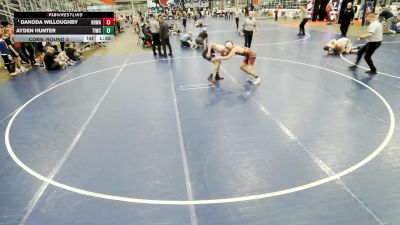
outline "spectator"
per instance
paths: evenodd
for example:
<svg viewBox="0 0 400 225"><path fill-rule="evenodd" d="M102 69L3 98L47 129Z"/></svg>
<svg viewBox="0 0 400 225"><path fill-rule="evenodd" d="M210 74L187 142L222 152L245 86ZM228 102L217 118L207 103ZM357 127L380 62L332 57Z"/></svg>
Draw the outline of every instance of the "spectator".
<svg viewBox="0 0 400 225"><path fill-rule="evenodd" d="M30 61L26 53L26 51L24 51L25 47L24 43L22 42L14 42L15 51L18 53L22 61L20 61L24 64L29 64Z"/></svg>
<svg viewBox="0 0 400 225"><path fill-rule="evenodd" d="M388 8L384 8L380 14L381 17L385 19L385 24L383 33L386 34L391 32L389 32L390 28L391 24L392 26L393 13L391 11L390 7L386 7Z"/></svg>
<svg viewBox="0 0 400 225"><path fill-rule="evenodd" d="M75 62L79 60L80 58L81 52L76 49L75 49L73 45L69 43L65 44L65 53L70 60L72 60L72 62Z"/></svg>
<svg viewBox="0 0 400 225"><path fill-rule="evenodd" d="M353 20L354 16L354 12L353 9L352 4L350 1L347 5L346 9L344 9L342 13L343 13L341 23L340 29L342 34L342 37L346 37L348 29L350 24Z"/></svg>
<svg viewBox="0 0 400 225"><path fill-rule="evenodd" d="M192 40L192 31L190 31L187 33L182 35L180 39L181 45L181 46L190 47L194 46L194 44Z"/></svg>
<svg viewBox="0 0 400 225"><path fill-rule="evenodd" d="M207 45L208 41L208 36L207 29L205 28L203 28L203 31L199 33L198 37L196 38L194 47L192 48L196 48L195 49L200 47L203 48Z"/></svg>
<svg viewBox="0 0 400 225"><path fill-rule="evenodd" d="M182 15L183 21L182 19L182 24L184 28L185 29L186 29L186 25L188 16L186 12L187 11L183 11L183 17Z"/></svg>
<svg viewBox="0 0 400 225"><path fill-rule="evenodd" d="M234 15L236 24L237 31L239 28L239 20L241 13L242 12L238 9L235 9Z"/></svg>
<svg viewBox="0 0 400 225"><path fill-rule="evenodd" d="M33 45L35 45L31 42L26 42L21 45L25 48L28 53L28 55L27 55L30 61L31 65L40 65L40 63L38 62L36 62L35 57L34 49Z"/></svg>
<svg viewBox="0 0 400 225"><path fill-rule="evenodd" d="M280 7L280 6L279 2L276 6L274 13L275 15L275 21L279 20L278 19L278 15Z"/></svg>
<svg viewBox="0 0 400 225"><path fill-rule="evenodd" d="M13 61L10 50L8 48L7 44L4 39L4 32L0 32L0 52L6 67L11 77L16 75L15 70L14 62Z"/></svg>
<svg viewBox="0 0 400 225"><path fill-rule="evenodd" d="M305 34L305 25L308 21L310 18L310 17L307 10L306 6L303 4L301 6L300 4L301 15L302 13L302 18L303 18L299 26L299 33L296 35L304 36Z"/></svg>
<svg viewBox="0 0 400 225"><path fill-rule="evenodd" d="M153 44L152 47L154 56L155 56L157 55L156 50L156 46L158 50L158 54L161 55L161 51L160 34L160 25L158 21L154 18L154 15L151 15L151 19L149 23L150 23L150 29L152 36L152 40Z"/></svg>
<svg viewBox="0 0 400 225"><path fill-rule="evenodd" d="M146 23L145 22L142 26L141 32L140 34L143 41L143 47L151 47L152 45L152 36L150 28L148 24Z"/></svg>
<svg viewBox="0 0 400 225"><path fill-rule="evenodd" d="M391 33L395 33L393 34L398 33L400 33L400 23L399 21L396 25L396 23L392 24L390 31L391 29Z"/></svg>
<svg viewBox="0 0 400 225"><path fill-rule="evenodd" d="M169 38L169 26L165 21L163 17L164 16L159 16L160 32L161 43L163 48L164 53L163 56L166 57L167 57L166 52L166 48L168 45L169 52L168 56L172 56L172 50Z"/></svg>
<svg viewBox="0 0 400 225"><path fill-rule="evenodd" d="M66 68L67 59L62 56L64 55L60 54L57 54L57 53L53 47L49 46L46 47L46 52L44 57L44 61L45 67L49 70L58 70L62 68Z"/></svg>
<svg viewBox="0 0 400 225"><path fill-rule="evenodd" d="M26 68L22 67L21 60L21 58L18 52L16 51L12 35L11 34L11 30L7 28L3 30L4 36L4 40L7 44L8 48L9 49L14 62L15 62L15 72L18 73L26 72L27 70Z"/></svg>

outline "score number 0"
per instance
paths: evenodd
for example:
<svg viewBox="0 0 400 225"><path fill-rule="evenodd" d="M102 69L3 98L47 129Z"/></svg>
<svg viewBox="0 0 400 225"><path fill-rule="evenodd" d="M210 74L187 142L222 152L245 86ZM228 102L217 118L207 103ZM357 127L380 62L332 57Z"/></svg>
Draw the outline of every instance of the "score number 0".
<svg viewBox="0 0 400 225"><path fill-rule="evenodd" d="M103 18L103 26L114 26L114 18Z"/></svg>

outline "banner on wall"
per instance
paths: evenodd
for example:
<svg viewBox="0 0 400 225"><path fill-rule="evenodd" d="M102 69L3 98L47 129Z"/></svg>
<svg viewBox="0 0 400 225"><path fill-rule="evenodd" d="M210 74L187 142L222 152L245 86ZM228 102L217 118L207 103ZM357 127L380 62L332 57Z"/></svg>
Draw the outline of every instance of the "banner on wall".
<svg viewBox="0 0 400 225"><path fill-rule="evenodd" d="M168 6L169 1L167 0L159 0L161 6ZM172 0L172 2L173 2L173 1Z"/></svg>
<svg viewBox="0 0 400 225"><path fill-rule="evenodd" d="M161 6L165 7L172 6L181 6L181 4L182 2L185 8L194 8L201 7L201 8L210 6L209 0L147 0L147 6L150 8L158 7L157 6L158 3L160 7Z"/></svg>
<svg viewBox="0 0 400 225"><path fill-rule="evenodd" d="M315 1L313 0L308 0L307 2L307 6L308 18L312 18L312 16L313 14Z"/></svg>
<svg viewBox="0 0 400 225"><path fill-rule="evenodd" d="M199 8L209 7L210 5L209 1L207 0L183 0L184 2L184 7L187 8L197 8L201 7Z"/></svg>
<svg viewBox="0 0 400 225"><path fill-rule="evenodd" d="M156 4L155 0L147 0L147 6L150 8L156 7Z"/></svg>
<svg viewBox="0 0 400 225"><path fill-rule="evenodd" d="M331 0L332 7L332 11L336 13L337 14L339 14L340 9L339 6L339 0Z"/></svg>
<svg viewBox="0 0 400 225"><path fill-rule="evenodd" d="M179 6L181 5L181 1L179 0L159 0L161 6L166 7L170 7Z"/></svg>
<svg viewBox="0 0 400 225"><path fill-rule="evenodd" d="M328 18L328 21L331 22L336 21L338 17L340 9L340 1L343 1L341 0L329 0L328 4L327 5L325 11L326 9L326 18Z"/></svg>
<svg viewBox="0 0 400 225"><path fill-rule="evenodd" d="M90 11L103 11L105 12L110 11L114 11L114 9L112 5L97 5L93 6L87 6L87 10Z"/></svg>
<svg viewBox="0 0 400 225"><path fill-rule="evenodd" d="M366 16L371 13L374 13L376 4L376 0L366 0L365 3L364 7L363 8L362 21L362 25L366 24L365 23Z"/></svg>

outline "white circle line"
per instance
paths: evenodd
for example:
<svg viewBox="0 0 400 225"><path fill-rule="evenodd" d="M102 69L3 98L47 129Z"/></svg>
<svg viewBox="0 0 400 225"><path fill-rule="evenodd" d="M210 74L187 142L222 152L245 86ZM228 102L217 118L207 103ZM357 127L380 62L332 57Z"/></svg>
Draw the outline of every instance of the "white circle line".
<svg viewBox="0 0 400 225"><path fill-rule="evenodd" d="M384 41L381 43L386 44L399 43L400 43L400 41Z"/></svg>
<svg viewBox="0 0 400 225"><path fill-rule="evenodd" d="M340 55L341 59L342 59L346 62L352 65L355 65L358 67L363 68L361 69L369 70L368 68L358 65L356 65L357 64L351 62L344 57L342 53L340 53ZM391 77L396 79L400 79L400 77L398 76L393 75L377 71L379 72L376 73L386 76Z"/></svg>
<svg viewBox="0 0 400 225"><path fill-rule="evenodd" d="M303 38L295 40L288 41L278 42L267 43L257 44L251 44L254 46L260 46L275 45L281 44L292 43L306 40L310 38L312 36L309 34L305 34L307 35ZM287 31L293 31L291 30L284 30Z"/></svg>
<svg viewBox="0 0 400 225"><path fill-rule="evenodd" d="M377 149L364 159L351 167L334 175L303 185L278 191L255 195L220 199L198 200L186 201L188 200L162 200L142 199L119 196L104 194L85 190L77 188L57 182L42 175L33 170L22 162L15 154L10 143L10 130L15 119L24 108L33 101L42 95L59 86L84 77L100 72L114 68L122 67L122 65L109 68L89 73L63 82L53 87L42 92L34 97L19 108L8 123L5 134L5 142L7 150L12 159L24 170L36 178L60 188L80 194L93 197L117 201L148 204L167 205L195 205L216 204L237 202L255 200L287 194L308 189L337 179L358 169L376 157L388 144L394 132L395 123L395 119L393 111L389 103L377 91L365 84L353 78L339 72L333 70L310 64L286 60L259 57L259 58L269 60L292 63L316 68L331 72L350 79L357 83L366 87L367 88L380 98L388 110L390 118L390 126L387 136ZM150 60L146 61L131 63L126 65L131 65L157 61L158 60Z"/></svg>
<svg viewBox="0 0 400 225"><path fill-rule="evenodd" d="M226 33L230 32L237 33L238 31L234 29L229 29L231 30L209 30L206 32L211 33ZM271 28L269 27L265 27L267 28L261 28L256 30L263 31L293 31L289 29L284 30Z"/></svg>

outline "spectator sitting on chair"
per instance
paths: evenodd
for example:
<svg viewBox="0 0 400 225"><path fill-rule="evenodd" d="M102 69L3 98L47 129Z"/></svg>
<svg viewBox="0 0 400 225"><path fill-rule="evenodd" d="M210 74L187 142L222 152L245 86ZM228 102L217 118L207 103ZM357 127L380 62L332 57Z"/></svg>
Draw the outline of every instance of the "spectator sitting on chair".
<svg viewBox="0 0 400 225"><path fill-rule="evenodd" d="M152 45L152 38L151 31L149 27L145 22L142 27L141 31L139 35L143 42L143 47L151 47Z"/></svg>

